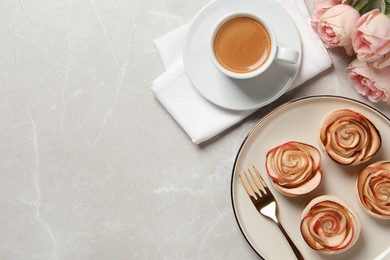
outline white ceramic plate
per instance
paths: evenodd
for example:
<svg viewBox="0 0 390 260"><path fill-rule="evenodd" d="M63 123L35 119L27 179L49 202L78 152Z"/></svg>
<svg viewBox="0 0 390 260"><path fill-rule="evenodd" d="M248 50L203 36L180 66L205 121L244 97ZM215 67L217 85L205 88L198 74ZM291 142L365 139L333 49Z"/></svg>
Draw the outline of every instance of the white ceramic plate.
<svg viewBox="0 0 390 260"><path fill-rule="evenodd" d="M297 64L287 64L276 61L274 61L267 71L256 78L244 80L239 80L230 78L221 73L214 65L209 56L209 49L212 27L223 17L232 12L239 11L253 13L263 18L269 22L273 28L278 42L280 46L288 47L301 52L301 43L299 33L292 19L285 10L272 0L216 0L205 6L196 16L190 25L186 42L183 54L184 64L189 78L197 90L207 99L213 103L224 108L235 110L248 110L261 107L275 100L285 92L294 80L298 71L301 61L301 55Z"/></svg>
<svg viewBox="0 0 390 260"><path fill-rule="evenodd" d="M374 161L385 160L390 160L390 123L389 118L372 108L360 102L346 98L331 96L315 96L299 99L282 105L265 116L250 132L244 141L237 155L233 170L231 188L231 193L234 212L239 226L244 236L250 245L258 254L266 259L295 259L293 253L284 237L275 224L259 214L256 210L245 191L238 177L240 173L253 165L257 167L279 203L281 222L306 259L374 259L387 250L386 260L390 258L390 221L372 219L363 211L357 199L356 188L356 180L361 169ZM330 112L342 108L350 108L366 116L376 125L382 136L382 146L380 150L370 161L358 166L341 166L331 160L326 154L321 151L322 159L323 180L319 187L313 192L300 198L289 198L278 193L270 182L265 169L265 158L267 151L276 146L285 142L294 140L311 144L321 150L318 144L319 129L323 118ZM299 231L301 213L306 203L320 194L330 194L338 196L349 202L358 213L362 223L362 229L359 240L351 249L341 254L329 256L321 255L310 248L303 239Z"/></svg>

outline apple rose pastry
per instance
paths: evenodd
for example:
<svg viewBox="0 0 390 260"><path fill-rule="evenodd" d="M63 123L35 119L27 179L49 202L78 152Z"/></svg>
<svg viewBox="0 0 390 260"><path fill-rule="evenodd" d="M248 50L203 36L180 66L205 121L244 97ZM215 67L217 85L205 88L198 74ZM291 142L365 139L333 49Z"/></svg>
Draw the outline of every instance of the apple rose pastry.
<svg viewBox="0 0 390 260"><path fill-rule="evenodd" d="M319 150L310 145L298 142L291 141L283 144L272 149L267 153L266 160L266 169L269 176L272 180L275 187L283 194L289 196L297 196L309 193L317 187L320 183L322 178L322 174L320 164L321 156Z"/></svg>
<svg viewBox="0 0 390 260"><path fill-rule="evenodd" d="M328 195L324 195L313 199L305 208L302 213L300 229L303 237L307 244L313 249L325 254L334 254L343 252L353 246L357 240L360 234L361 224L357 214L351 206L343 200L335 196Z"/></svg>
<svg viewBox="0 0 390 260"><path fill-rule="evenodd" d="M359 198L361 204L368 214L374 217L384 219L390 219L390 161L381 161L372 164L362 170L359 175L357 183L357 187Z"/></svg>
<svg viewBox="0 0 390 260"><path fill-rule="evenodd" d="M381 137L379 132L370 120L361 114L348 109L341 109L332 112L327 116L322 125L320 132L320 139L323 145L324 151L329 155L331 159L340 164L347 165L357 165L371 159L377 152L381 146Z"/></svg>

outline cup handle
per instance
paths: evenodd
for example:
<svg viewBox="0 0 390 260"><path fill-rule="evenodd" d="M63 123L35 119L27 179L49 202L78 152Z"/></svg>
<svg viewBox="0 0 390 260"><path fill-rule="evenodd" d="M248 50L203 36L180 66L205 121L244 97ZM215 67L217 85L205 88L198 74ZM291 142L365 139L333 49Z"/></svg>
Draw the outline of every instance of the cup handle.
<svg viewBox="0 0 390 260"><path fill-rule="evenodd" d="M295 50L283 47L278 47L277 50L276 59L282 62L286 63L293 64L297 63L299 56L299 52Z"/></svg>

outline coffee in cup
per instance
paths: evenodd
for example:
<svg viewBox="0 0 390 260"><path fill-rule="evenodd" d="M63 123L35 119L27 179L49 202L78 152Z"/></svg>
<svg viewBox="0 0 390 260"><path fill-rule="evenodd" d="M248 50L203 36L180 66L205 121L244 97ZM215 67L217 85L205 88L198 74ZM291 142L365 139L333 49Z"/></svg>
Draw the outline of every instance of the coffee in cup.
<svg viewBox="0 0 390 260"><path fill-rule="evenodd" d="M217 68L226 75L233 78L242 79L251 78L257 76L267 70L275 59L288 63L297 63L299 56L299 52L294 50L278 46L275 35L271 27L259 17L250 13L239 12L230 14L223 18L217 23L212 31L210 51L210 57Z"/></svg>
<svg viewBox="0 0 390 260"><path fill-rule="evenodd" d="M230 71L238 73L246 73L254 71L263 65L269 57L271 50L271 39L267 30L260 22L250 17L242 17L233 18L222 24L216 33L214 40L214 50L215 56L220 64L225 68Z"/></svg>

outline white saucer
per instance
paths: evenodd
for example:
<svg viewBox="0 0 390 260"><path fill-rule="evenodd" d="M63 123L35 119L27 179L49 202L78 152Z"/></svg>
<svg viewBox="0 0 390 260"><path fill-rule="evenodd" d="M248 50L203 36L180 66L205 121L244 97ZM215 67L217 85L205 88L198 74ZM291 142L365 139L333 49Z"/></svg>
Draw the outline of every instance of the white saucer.
<svg viewBox="0 0 390 260"><path fill-rule="evenodd" d="M183 55L184 63L187 74L192 83L201 95L211 102L221 107L233 110L249 110L258 108L267 105L282 95L289 87L295 78L297 74L301 61L302 48L299 33L290 15L280 6L272 0L216 0L205 6L196 16L190 25ZM230 78L221 73L214 65L209 57L208 48L211 35L211 31L215 23L224 16L234 11L239 11L253 13L262 17L270 23L276 35L277 41L279 46L288 47L300 52L299 61L295 64L288 64L274 61L266 72L255 78L244 80L239 80Z"/></svg>

